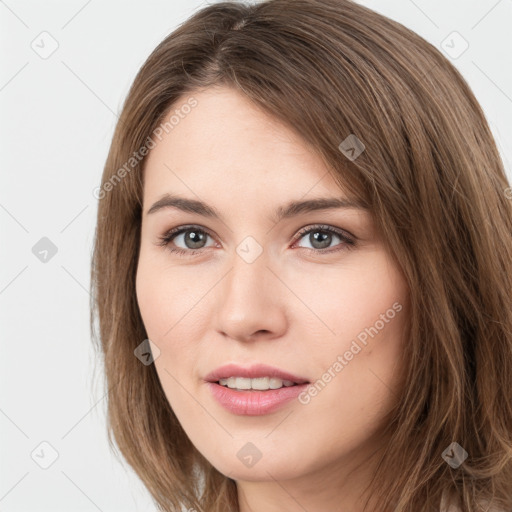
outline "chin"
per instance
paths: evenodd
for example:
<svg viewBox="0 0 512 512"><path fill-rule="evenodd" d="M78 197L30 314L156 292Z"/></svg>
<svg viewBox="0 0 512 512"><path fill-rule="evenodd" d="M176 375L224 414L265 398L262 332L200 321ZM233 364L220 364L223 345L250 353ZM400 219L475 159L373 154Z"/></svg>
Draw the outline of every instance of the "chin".
<svg viewBox="0 0 512 512"><path fill-rule="evenodd" d="M236 453L234 459L218 461L213 461L209 459L210 463L222 474L234 480L241 481L261 481L288 480L296 478L300 476L305 468L300 468L290 457L283 453L279 459L276 459L274 454L269 454L266 458L264 455L256 462L251 466L247 466L237 458Z"/></svg>

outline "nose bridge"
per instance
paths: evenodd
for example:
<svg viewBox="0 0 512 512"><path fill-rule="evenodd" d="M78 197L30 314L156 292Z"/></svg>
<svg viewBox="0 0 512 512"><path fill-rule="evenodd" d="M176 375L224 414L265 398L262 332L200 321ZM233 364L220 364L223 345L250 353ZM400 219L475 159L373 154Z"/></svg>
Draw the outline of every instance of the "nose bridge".
<svg viewBox="0 0 512 512"><path fill-rule="evenodd" d="M279 299L275 289L275 277L269 269L268 255L262 247L258 248L253 241L247 240L239 245L231 261L231 269L225 279L217 297L216 306L217 329L233 339L245 340L258 331L267 331L276 335L285 327L286 321L283 308L278 303Z"/></svg>
<svg viewBox="0 0 512 512"><path fill-rule="evenodd" d="M268 254L264 251L262 246L253 240L243 240L236 249L236 254L233 255L231 271L227 281L226 299L232 296L235 301L240 300L257 300L259 296L262 298L267 293L265 288L268 283L270 271L267 267L268 263Z"/></svg>

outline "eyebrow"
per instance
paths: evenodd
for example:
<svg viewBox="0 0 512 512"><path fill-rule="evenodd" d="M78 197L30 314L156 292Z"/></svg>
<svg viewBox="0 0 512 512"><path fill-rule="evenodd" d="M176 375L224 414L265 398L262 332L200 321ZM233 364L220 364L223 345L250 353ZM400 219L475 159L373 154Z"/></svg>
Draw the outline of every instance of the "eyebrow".
<svg viewBox="0 0 512 512"><path fill-rule="evenodd" d="M359 209L365 211L369 211L368 207L358 200L354 200L342 197L338 198L317 198L306 200L300 200L292 201L285 205L277 208L274 213L272 220L276 222L306 213L322 210L341 209ZM158 211L169 208L175 208L182 211L220 220L223 221L223 217L218 210L202 201L169 194L165 194L162 198L155 202L147 211L147 215L152 214Z"/></svg>

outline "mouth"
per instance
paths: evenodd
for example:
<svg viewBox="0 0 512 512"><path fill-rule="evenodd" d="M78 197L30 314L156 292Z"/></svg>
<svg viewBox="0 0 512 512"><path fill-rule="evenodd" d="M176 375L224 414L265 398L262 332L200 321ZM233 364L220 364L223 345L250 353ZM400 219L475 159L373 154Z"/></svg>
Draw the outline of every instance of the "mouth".
<svg viewBox="0 0 512 512"><path fill-rule="evenodd" d="M249 390L256 391L265 391L279 389L286 387L298 386L298 383L287 379L283 379L272 377L247 378L238 376L231 376L231 377L220 379L216 383L227 388L240 391L245 391Z"/></svg>
<svg viewBox="0 0 512 512"><path fill-rule="evenodd" d="M262 391L276 389L309 383L306 378L300 377L279 368L262 364L258 364L246 367L236 364L229 364L218 368L207 375L204 380L232 389L245 390L253 390Z"/></svg>
<svg viewBox="0 0 512 512"><path fill-rule="evenodd" d="M310 384L309 380L295 375L275 367L260 364L247 367L233 364L229 364L219 368L207 375L204 379L217 402L230 412L239 415L249 415L256 416L270 413L280 408L295 398Z"/></svg>

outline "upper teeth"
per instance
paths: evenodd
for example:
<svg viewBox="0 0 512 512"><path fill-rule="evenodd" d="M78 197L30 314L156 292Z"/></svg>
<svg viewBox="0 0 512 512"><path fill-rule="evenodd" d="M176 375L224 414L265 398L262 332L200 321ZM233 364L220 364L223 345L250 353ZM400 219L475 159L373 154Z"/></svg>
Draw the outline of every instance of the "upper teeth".
<svg viewBox="0 0 512 512"><path fill-rule="evenodd" d="M294 385L294 382L277 378L266 377L258 378L228 377L230 378L219 379L219 384L234 389L248 390L251 389L259 390L278 389L284 386L288 387Z"/></svg>

